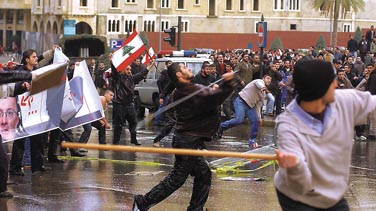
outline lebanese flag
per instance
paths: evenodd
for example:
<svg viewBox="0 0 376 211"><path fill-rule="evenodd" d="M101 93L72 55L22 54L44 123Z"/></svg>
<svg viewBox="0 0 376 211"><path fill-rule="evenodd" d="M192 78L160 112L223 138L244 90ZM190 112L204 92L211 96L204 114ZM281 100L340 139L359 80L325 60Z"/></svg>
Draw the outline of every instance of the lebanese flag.
<svg viewBox="0 0 376 211"><path fill-rule="evenodd" d="M154 51L152 47L151 46L148 50L148 53L146 53L142 60L142 64L146 65L150 63L152 59L154 59L156 56Z"/></svg>
<svg viewBox="0 0 376 211"><path fill-rule="evenodd" d="M137 58L146 50L146 48L143 42L138 34L136 30L134 30L130 36L123 42L121 47L113 53L111 59L112 63L116 68L119 71L124 69L129 65Z"/></svg>

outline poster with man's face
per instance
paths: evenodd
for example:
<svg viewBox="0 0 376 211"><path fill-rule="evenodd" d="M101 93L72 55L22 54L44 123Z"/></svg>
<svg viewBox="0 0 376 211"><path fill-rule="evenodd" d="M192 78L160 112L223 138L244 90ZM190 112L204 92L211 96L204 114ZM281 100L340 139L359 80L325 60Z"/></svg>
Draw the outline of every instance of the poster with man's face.
<svg viewBox="0 0 376 211"><path fill-rule="evenodd" d="M10 140L14 139L17 135L17 131L21 131L23 130L18 127L22 127L22 125L20 121L20 114L19 107L17 104L17 99L14 97L8 97L4 98L0 98L0 133L3 139L6 140Z"/></svg>

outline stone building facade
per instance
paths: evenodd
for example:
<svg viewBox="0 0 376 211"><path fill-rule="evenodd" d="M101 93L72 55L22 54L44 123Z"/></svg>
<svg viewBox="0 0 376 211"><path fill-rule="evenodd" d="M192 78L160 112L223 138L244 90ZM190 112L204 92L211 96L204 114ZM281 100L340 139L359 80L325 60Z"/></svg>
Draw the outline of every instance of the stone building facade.
<svg viewBox="0 0 376 211"><path fill-rule="evenodd" d="M0 42L8 44L9 35L17 34L17 31L26 31L47 34L63 35L64 29L64 20L76 20L76 34L90 34L107 36L107 40L123 38L134 30L148 32L149 36L158 36L158 45L161 45L160 41L163 34L163 30L177 25L177 17L182 16L182 33L193 34L208 34L212 33L221 34L256 34L256 25L262 14L268 23L268 31L295 32L308 32L306 31L329 33L331 25L330 17L323 16L321 11L314 11L311 0L3 0L0 9ZM376 10L376 5L370 0L364 0L366 6L364 10L357 13L349 12L346 17L339 19L338 32L354 32L356 27L367 28L376 20L376 14L372 11Z"/></svg>

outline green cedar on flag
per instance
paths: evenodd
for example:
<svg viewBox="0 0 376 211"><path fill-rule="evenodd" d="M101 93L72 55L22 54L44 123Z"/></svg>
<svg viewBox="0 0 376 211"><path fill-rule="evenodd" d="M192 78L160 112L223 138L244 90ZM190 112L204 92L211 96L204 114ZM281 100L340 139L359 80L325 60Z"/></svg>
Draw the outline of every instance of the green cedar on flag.
<svg viewBox="0 0 376 211"><path fill-rule="evenodd" d="M146 48L143 42L138 34L136 30L134 30L130 36L124 41L121 47L112 54L111 61L118 71L122 71L144 52Z"/></svg>

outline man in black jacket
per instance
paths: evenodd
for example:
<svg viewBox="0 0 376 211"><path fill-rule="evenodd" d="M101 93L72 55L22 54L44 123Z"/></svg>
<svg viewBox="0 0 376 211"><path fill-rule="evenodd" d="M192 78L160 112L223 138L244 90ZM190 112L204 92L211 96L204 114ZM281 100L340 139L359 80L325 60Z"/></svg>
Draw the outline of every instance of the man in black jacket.
<svg viewBox="0 0 376 211"><path fill-rule="evenodd" d="M46 171L44 164L44 146L48 139L48 132L40 134L28 137L26 137L30 139L31 159L31 168L33 173L40 171ZM32 49L24 50L21 62L23 64L16 69L23 70L32 71L38 68L38 66L43 66L38 60L43 60L48 62L53 56L53 51L57 46L53 46L53 49L47 51L42 54L44 55L38 57L35 50ZM10 163L10 169L9 174L14 175L23 176L24 174L22 167L22 162L25 149L25 142L26 138L22 138L17 140L13 142L12 155Z"/></svg>
<svg viewBox="0 0 376 211"><path fill-rule="evenodd" d="M350 54L354 56L356 58L357 56L358 44L356 40L354 40L352 35L350 35L349 38L350 38L347 43L347 49L349 50Z"/></svg>
<svg viewBox="0 0 376 211"><path fill-rule="evenodd" d="M168 102L168 96L164 96L162 93L169 83L169 79L167 73L167 69L172 63L171 59L165 62L166 69L162 70L160 75L158 79L157 80L157 84L159 92L159 107L157 113L158 114L154 117L153 122L154 125L163 125L164 120L165 118L165 114L163 113L161 113L161 111L165 106Z"/></svg>
<svg viewBox="0 0 376 211"><path fill-rule="evenodd" d="M122 129L122 125L127 121L129 126L129 130L131 138L131 143L137 145L142 145L137 141L136 134L137 120L135 107L134 106L134 90L135 84L139 83L148 74L148 69L144 67L140 72L133 75L132 76L131 67L129 64L124 70L117 70L111 62L111 75L113 82L113 89L114 95L113 100L113 144L119 145Z"/></svg>
<svg viewBox="0 0 376 211"><path fill-rule="evenodd" d="M374 65L369 69L370 73L369 78L365 88L365 91L369 91L372 95L376 95L376 78L375 65ZM374 111L369 114L369 128L368 139L376 140L376 111Z"/></svg>
<svg viewBox="0 0 376 211"><path fill-rule="evenodd" d="M178 104L175 108L175 116L176 118L175 131L172 142L172 148L185 148L201 150L206 149L205 142L210 141L219 126L220 120L218 113L218 107L232 92L235 86L234 73L227 73L223 75L224 83L219 87L214 89L197 84L193 84L191 80L193 76L189 68L180 63L173 63L168 69L168 74L172 82L177 85L173 95L173 100L177 101L201 89L197 94L189 98L183 103ZM166 198L183 185L189 175L194 177L193 191L188 211L202 211L208 197L211 184L211 171L205 159L200 156L189 156L175 155L175 162L172 171L156 186L144 195L136 195L133 207L133 211L146 211Z"/></svg>
<svg viewBox="0 0 376 211"><path fill-rule="evenodd" d="M204 63L201 68L201 71L192 79L192 83L199 84L201 84L207 86L214 82L215 81L215 77L210 73L210 65Z"/></svg>

